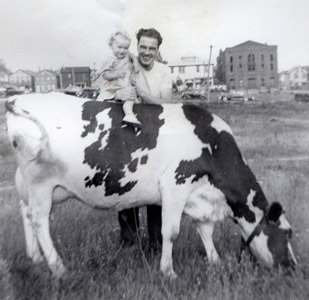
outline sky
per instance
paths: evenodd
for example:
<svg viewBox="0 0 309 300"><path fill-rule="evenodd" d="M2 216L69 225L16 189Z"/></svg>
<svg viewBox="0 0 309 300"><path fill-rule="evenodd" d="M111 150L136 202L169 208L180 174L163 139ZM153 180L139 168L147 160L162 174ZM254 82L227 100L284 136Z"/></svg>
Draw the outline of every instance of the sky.
<svg viewBox="0 0 309 300"><path fill-rule="evenodd" d="M210 44L213 48L210 62L215 63L220 50L240 44L248 40L278 46L278 61L279 71L287 70L297 65L309 65L309 40L308 36L309 22L308 14L309 8L309 0L260 0L256 1L238 0L85 0L0 0L0 58L10 70L27 69L35 71L42 69L59 69L63 66L86 66L99 68L105 57L111 53L108 44L109 37L117 30L125 30L132 38L130 50L136 54L136 40L135 35L138 29L153 27L160 31L163 38L163 43L160 48L161 53L164 59L170 62L183 56L193 55L199 56L208 61L210 53Z"/></svg>

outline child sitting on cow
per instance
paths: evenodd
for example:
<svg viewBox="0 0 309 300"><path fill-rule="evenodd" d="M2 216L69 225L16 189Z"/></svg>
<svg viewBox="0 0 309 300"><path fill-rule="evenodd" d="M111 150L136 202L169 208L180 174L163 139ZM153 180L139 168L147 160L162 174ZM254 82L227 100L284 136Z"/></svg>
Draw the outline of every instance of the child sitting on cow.
<svg viewBox="0 0 309 300"><path fill-rule="evenodd" d="M103 89L101 89L101 94L98 99L104 100L114 98L117 91L126 87L131 86L135 87L135 81L133 69L133 62L132 57L128 50L130 45L131 39L125 32L118 31L112 35L109 42L109 45L111 48L114 56L107 59L102 67L101 74L104 80ZM136 94L135 97L124 102L123 106L123 110L125 114L123 121L124 123L128 123L140 128L141 124L136 117L133 111L133 106L137 99Z"/></svg>

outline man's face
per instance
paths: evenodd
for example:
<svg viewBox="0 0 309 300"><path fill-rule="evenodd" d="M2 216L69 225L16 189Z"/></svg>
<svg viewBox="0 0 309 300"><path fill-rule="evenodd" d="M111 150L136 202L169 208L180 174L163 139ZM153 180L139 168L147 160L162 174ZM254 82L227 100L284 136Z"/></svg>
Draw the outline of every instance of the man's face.
<svg viewBox="0 0 309 300"><path fill-rule="evenodd" d="M156 58L159 48L157 39L155 38L150 37L142 36L139 41L138 45L137 46L138 55L138 59L141 65L146 69L151 69Z"/></svg>

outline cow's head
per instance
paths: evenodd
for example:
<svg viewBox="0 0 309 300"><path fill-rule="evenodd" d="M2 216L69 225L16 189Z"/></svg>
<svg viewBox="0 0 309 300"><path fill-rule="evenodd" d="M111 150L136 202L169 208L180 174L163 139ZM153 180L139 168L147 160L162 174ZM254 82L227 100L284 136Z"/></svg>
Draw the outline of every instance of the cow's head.
<svg viewBox="0 0 309 300"><path fill-rule="evenodd" d="M267 211L251 233L247 239L246 244L255 256L263 261L267 266L278 266L278 265L286 267L295 266L297 262L289 240L292 238L292 230L290 225L285 216L282 206L278 203L274 202Z"/></svg>

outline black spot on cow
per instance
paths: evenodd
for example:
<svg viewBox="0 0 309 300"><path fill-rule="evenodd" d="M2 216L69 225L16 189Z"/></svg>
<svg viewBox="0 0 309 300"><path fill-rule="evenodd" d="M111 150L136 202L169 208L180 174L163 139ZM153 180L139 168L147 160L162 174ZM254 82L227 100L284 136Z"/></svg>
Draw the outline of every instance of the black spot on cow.
<svg viewBox="0 0 309 300"><path fill-rule="evenodd" d="M140 164L141 162L142 165L147 163L148 159L148 155L143 155L145 156L142 156Z"/></svg>
<svg viewBox="0 0 309 300"><path fill-rule="evenodd" d="M135 158L134 160L129 163L128 168L131 172L136 172L138 162L138 158Z"/></svg>
<svg viewBox="0 0 309 300"><path fill-rule="evenodd" d="M197 181L204 176L207 175L210 182L224 193L228 203L232 210L235 217L239 218L243 217L249 222L255 222L255 214L250 209L247 204L247 198L251 190L256 192L253 202L253 205L265 211L267 206L267 201L253 174L249 168L244 162L241 154L232 135L225 131L218 132L210 125L213 120L212 115L206 110L196 106L190 105L184 105L183 110L186 117L195 127L194 132L202 142L208 145L203 148L200 157L189 161L185 160L181 161L176 171L176 184L184 184L188 178L192 178L191 182Z"/></svg>
<svg viewBox="0 0 309 300"><path fill-rule="evenodd" d="M85 149L85 154L84 163L89 165L91 168L96 170L95 175L91 178L85 179L85 187L97 186L105 184L105 195L117 194L121 195L129 191L136 185L137 181L129 181L124 183L126 165L131 172L136 172L138 165L138 159L132 160L132 154L137 150L150 150L156 147L160 127L164 124L164 120L160 120L159 117L163 110L162 105L134 104L134 111L138 119L142 123L142 128L139 134L136 133L133 127L129 126L123 127L122 121L124 116L121 103L88 101L83 106L82 119L89 122L80 136L85 137L89 134L94 133L97 128L100 132L97 140ZM96 115L106 110L108 116L111 120L111 128L108 129L106 125L97 123ZM102 147L102 139L107 135L105 147ZM143 159L143 163L147 164L147 159Z"/></svg>

